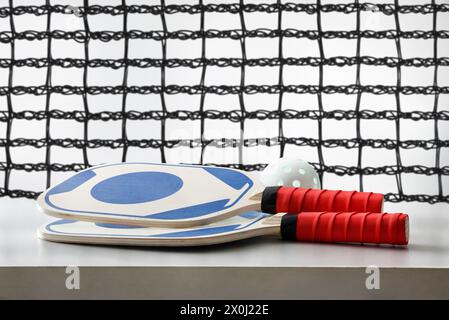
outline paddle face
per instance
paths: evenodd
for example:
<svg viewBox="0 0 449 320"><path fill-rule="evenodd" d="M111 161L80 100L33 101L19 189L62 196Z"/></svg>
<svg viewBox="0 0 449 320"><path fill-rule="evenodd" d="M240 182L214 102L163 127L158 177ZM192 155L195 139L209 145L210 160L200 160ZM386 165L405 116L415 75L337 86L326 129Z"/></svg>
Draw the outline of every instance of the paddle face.
<svg viewBox="0 0 449 320"><path fill-rule="evenodd" d="M70 220L58 220L41 227L39 231L40 237L46 240L61 242L117 245L169 246L191 246L206 245L229 242L261 235L272 233L273 229L278 230L278 226L271 226L262 222L270 215L259 212L248 212L205 226L200 226L180 229L137 227L98 223L83 222Z"/></svg>
<svg viewBox="0 0 449 320"><path fill-rule="evenodd" d="M46 214L69 219L130 225L169 227L185 227L209 223L251 210L258 210L261 205L257 202L249 198L264 189L251 174L234 169L200 166L142 163L118 163L90 168L80 172L63 182L48 189L38 199L38 204Z"/></svg>

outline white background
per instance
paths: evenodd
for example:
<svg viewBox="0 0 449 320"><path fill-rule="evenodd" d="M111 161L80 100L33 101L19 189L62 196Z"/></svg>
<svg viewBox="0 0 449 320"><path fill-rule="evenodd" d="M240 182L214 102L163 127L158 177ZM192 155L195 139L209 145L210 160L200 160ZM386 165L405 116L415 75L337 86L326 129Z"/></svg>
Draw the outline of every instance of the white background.
<svg viewBox="0 0 449 320"><path fill-rule="evenodd" d="M402 174L404 194L438 194L437 176ZM434 121L421 121L401 120L401 140L434 140ZM396 69L388 67L361 66L361 85L396 85ZM314 40L285 38L283 45L283 57L319 57L318 42ZM12 171L10 189L41 191L45 186L45 172ZM323 120L323 139L356 138L356 120ZM317 85L319 80L318 67L303 67L285 66L283 74L284 84L304 84ZM362 120L362 138L395 139L395 122L390 120ZM200 138L200 121L166 120L166 139L186 138ZM240 41L227 39L207 39L206 44L206 57L241 57ZM128 139L160 139L160 122L153 120L127 121ZM221 68L208 66L206 72L205 85L239 85L241 68ZM184 41L167 40L168 58L201 58L201 39ZM89 58L124 58L124 40L105 42L91 40L89 46ZM239 124L224 120L205 120L205 138L240 138ZM247 58L278 57L278 39L263 39L247 38ZM45 121L13 120L11 138L45 138ZM324 85L354 85L356 78L356 66L334 67L325 66ZM45 85L46 68L14 67L13 86ZM301 137L318 138L317 120L284 120L284 133L286 137ZM373 40L363 38L361 42L361 54L377 57L398 56L394 40ZM246 120L244 138L273 137L278 136L278 120ZM190 85L199 84L202 68L166 68L166 84ZM434 68L402 67L402 85L433 86ZM161 44L153 40L129 40L129 58L162 58ZM88 85L122 85L123 69L89 68ZM356 30L356 14L322 13L322 30ZM246 67L245 84L278 84L279 67ZM121 139L121 121L89 121L89 138ZM322 148L326 165L356 166L358 149ZM402 54L404 58L419 57L433 57L433 39L423 40L401 39ZM241 29L239 14L222 13L205 13L205 29ZM83 124L69 120L51 120L51 138L83 138ZM395 151L364 147L362 167L373 166L396 165ZM52 58L84 58L84 44L69 40L52 40ZM160 85L160 70L156 68L128 68L128 85ZM383 30L396 28L394 18L378 12L361 12L362 30ZM413 149L401 150L401 158L404 166L413 165L435 166L435 150ZM90 112L121 111L123 98L118 95L95 95L88 98ZM267 163L279 157L279 146L244 148L243 163ZM357 40L323 39L325 56L355 56ZM47 56L47 40L36 41L16 40L16 59ZM395 95L362 94L361 110L396 110ZM200 14L166 14L168 30L199 30ZM317 16L301 13L283 13L283 28L317 30ZM69 85L82 86L82 68L52 68L52 85ZM128 30L162 30L160 16L148 14L128 14ZM401 30L432 30L433 14L400 14ZM283 109L318 110L318 101L315 95L284 94ZM323 94L323 110L355 110L356 95ZM13 163L34 163L45 162L45 148L20 147L11 149ZM161 110L160 95L127 95L127 110ZM250 30L258 28L277 29L278 13L245 13L246 28ZM95 15L88 18L91 31L123 30L123 16ZM401 96L402 111L432 111L434 104L434 95ZM375 175L364 177L365 190L383 192L397 192L395 176ZM200 95L179 95L165 95L168 110L199 110ZM245 95L245 106L248 111L260 109L277 110L279 95ZM223 149L207 148L204 159L205 163L238 163L238 148ZM47 16L24 15L14 17L15 31L35 30L42 31L46 29ZM232 110L240 109L237 95L220 96L208 94L205 99L205 109ZM83 163L82 149L51 147L51 161L55 163ZM83 110L82 96L51 94L51 109L72 110ZM14 110L44 110L46 96L21 95L12 97ZM52 30L84 30L82 18L62 14L52 14L51 25ZM176 148L166 150L167 162L199 163L200 149ZM324 174L324 188L358 189L358 176L341 177L331 174ZM120 161L123 150L89 149L88 155L90 164ZM317 148L286 145L285 156L298 157L311 162L318 162ZM129 148L127 161L160 161L160 150ZM449 67L439 67L438 82L439 86L449 86ZM449 13L438 13L438 30L449 30ZM449 39L439 39L438 53L440 57L449 57ZM449 133L449 122L439 121L440 139L447 140ZM0 44L0 58L10 58L10 43ZM0 86L8 86L8 68L0 68ZM441 94L439 100L439 110L448 110L449 96ZM449 166L449 151L445 147L441 151L441 166ZM14 5L40 5L45 1L14 0ZM82 0L58 0L51 3L82 6ZM121 1L91 0L89 4L120 5ZM0 31L10 31L9 18L0 18ZM52 173L52 183L56 183L68 175L61 173ZM159 4L159 1L130 1L126 4ZM6 123L0 123L0 140L6 136ZM6 97L0 96L0 110L7 110ZM400 1L401 4L424 4L430 1ZM6 161L4 148L0 148L0 161ZM445 191L449 186L449 180L443 176ZM235 3L237 0L220 0L219 3ZM190 2L168 0L166 4ZM345 1L322 1L322 3L342 3ZM247 3L271 3L253 0ZM8 6L7 1L2 1L0 6ZM5 172L0 172L1 182ZM369 1L383 3L389 1Z"/></svg>

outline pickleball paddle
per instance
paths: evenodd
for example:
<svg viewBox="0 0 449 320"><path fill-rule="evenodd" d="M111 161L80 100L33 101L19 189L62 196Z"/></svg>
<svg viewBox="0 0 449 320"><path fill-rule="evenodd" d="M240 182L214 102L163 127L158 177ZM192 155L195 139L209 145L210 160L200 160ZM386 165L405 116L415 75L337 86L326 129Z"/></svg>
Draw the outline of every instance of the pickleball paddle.
<svg viewBox="0 0 449 320"><path fill-rule="evenodd" d="M233 169L207 166L143 163L118 163L98 166L81 171L64 181L48 189L39 196L38 205L48 215L66 219L119 224L126 225L156 227L188 227L208 224L249 211L261 211L274 214L283 212L294 213L309 211L382 212L383 195L377 193L348 191L334 191L315 189L284 187L266 187L261 184L255 174Z"/></svg>
<svg viewBox="0 0 449 320"><path fill-rule="evenodd" d="M176 229L168 228L120 226L115 224L93 223L68 220L57 220L40 228L39 235L42 239L58 242L113 245L166 246L196 246L216 244L265 235L277 236L284 240L315 242L344 243L365 243L403 245L408 244L408 215L397 213L390 214L382 213L338 212L307 212L296 214L280 214L272 215L259 212L249 212L204 226Z"/></svg>

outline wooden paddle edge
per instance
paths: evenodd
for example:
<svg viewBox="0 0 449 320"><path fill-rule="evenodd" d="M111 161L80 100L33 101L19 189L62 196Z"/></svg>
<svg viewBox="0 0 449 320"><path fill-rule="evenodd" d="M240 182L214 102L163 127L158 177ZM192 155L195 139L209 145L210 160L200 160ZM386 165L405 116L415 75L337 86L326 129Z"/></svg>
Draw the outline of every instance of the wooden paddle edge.
<svg viewBox="0 0 449 320"><path fill-rule="evenodd" d="M154 238L132 237L123 238L115 237L99 237L83 235L60 235L46 231L45 225L38 229L38 237L43 240L62 243L84 244L103 245L126 246L170 247L188 247L213 245L227 243L256 237L272 235L270 236L280 237L280 230L279 225L264 224L262 219L262 223L258 224L255 228L247 230L238 230L230 233L224 234L190 238Z"/></svg>

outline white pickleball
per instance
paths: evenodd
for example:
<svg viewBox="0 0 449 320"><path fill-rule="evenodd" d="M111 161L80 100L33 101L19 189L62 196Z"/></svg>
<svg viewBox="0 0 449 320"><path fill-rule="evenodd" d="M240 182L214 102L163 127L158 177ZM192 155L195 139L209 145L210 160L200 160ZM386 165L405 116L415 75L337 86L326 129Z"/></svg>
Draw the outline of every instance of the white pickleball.
<svg viewBox="0 0 449 320"><path fill-rule="evenodd" d="M302 159L292 158L281 158L269 164L268 164L266 168L261 172L260 177L261 182L266 186L275 186L298 187L320 189L321 185L319 177L312 165Z"/></svg>

